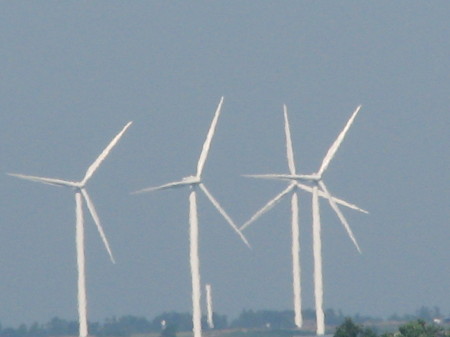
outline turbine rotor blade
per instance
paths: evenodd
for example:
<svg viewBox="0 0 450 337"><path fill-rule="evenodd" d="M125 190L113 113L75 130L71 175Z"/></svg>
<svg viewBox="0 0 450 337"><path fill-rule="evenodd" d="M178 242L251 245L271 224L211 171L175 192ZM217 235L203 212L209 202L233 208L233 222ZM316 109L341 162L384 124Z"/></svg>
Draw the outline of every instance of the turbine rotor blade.
<svg viewBox="0 0 450 337"><path fill-rule="evenodd" d="M251 247L247 239L236 225L231 218L225 211L215 198L212 195L204 185L204 184L200 183L199 185L202 190L213 205L224 218L230 225L233 229L240 237L245 244L250 248L252 248Z"/></svg>
<svg viewBox="0 0 450 337"><path fill-rule="evenodd" d="M360 104L355 110L343 129L335 141L329 149L326 155L318 172L319 177L320 175L321 177L323 173L327 168L330 162L334 156L340 146L355 118L359 111L361 107L361 105Z"/></svg>
<svg viewBox="0 0 450 337"><path fill-rule="evenodd" d="M87 192L84 188L83 189L82 187L81 192L86 202L87 206L94 221L96 225L98 231L103 242L113 264L114 263L115 265L115 260L111 251L110 246L105 234L99 218L93 203L89 196Z"/></svg>
<svg viewBox="0 0 450 337"><path fill-rule="evenodd" d="M117 143L132 123L130 120L123 128L113 139L103 151L91 165L86 172L85 176L82 181L81 184L84 186L98 168L103 160L107 157L109 153L112 149Z"/></svg>
<svg viewBox="0 0 450 337"><path fill-rule="evenodd" d="M261 179L265 179L282 180L296 180L296 176L289 174L253 174L251 175L242 175L245 177Z"/></svg>
<svg viewBox="0 0 450 337"><path fill-rule="evenodd" d="M346 201L333 196L332 197L332 198L336 203L341 205L355 210L363 213L368 214L369 212L357 206ZM313 188L309 186L299 183L297 183L297 187L307 192L313 193ZM322 190L318 190L318 196L322 197L323 198L328 198L328 196Z"/></svg>
<svg viewBox="0 0 450 337"><path fill-rule="evenodd" d="M197 168L197 172L196 176L199 177L201 176L207 157L210 147L211 143L220 114L224 98L225 97L221 97L220 101L217 108L213 119L211 124L205 141L203 145L202 151L198 161Z"/></svg>
<svg viewBox="0 0 450 337"><path fill-rule="evenodd" d="M357 249L360 254L361 250L351 229L346 219L343 214L340 210L333 198L322 181L317 182L321 188L325 193L329 202L330 205L337 215L344 227L347 232L347 233Z"/></svg>
<svg viewBox="0 0 450 337"><path fill-rule="evenodd" d="M137 194L151 192L155 191L168 189L175 188L179 188L187 185L191 185L193 183L186 181L185 181L181 180L183 181L178 181L169 183L155 187L150 187L135 191L130 194Z"/></svg>
<svg viewBox="0 0 450 337"><path fill-rule="evenodd" d="M51 185L61 187L79 187L79 183L75 182L69 181L53 178L49 178L33 176L11 173L7 173L8 175L27 180Z"/></svg>
<svg viewBox="0 0 450 337"><path fill-rule="evenodd" d="M295 165L294 156L292 143L290 129L288 117L287 109L286 105L283 106L284 110L285 127L286 143L287 157L289 169L291 174L294 175L296 174L296 170Z"/></svg>
<svg viewBox="0 0 450 337"><path fill-rule="evenodd" d="M286 195L295 188L295 183L291 183L289 186L276 196L268 202L259 210L246 222L241 226L239 230L242 231L255 221L261 216L268 211L280 201Z"/></svg>

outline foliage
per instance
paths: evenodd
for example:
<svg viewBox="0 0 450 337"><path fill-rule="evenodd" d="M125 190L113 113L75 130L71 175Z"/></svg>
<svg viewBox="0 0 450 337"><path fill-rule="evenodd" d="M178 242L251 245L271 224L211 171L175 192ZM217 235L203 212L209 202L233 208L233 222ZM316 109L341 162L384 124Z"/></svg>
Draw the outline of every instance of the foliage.
<svg viewBox="0 0 450 337"><path fill-rule="evenodd" d="M303 336L311 336L311 333L306 333L296 330L285 329L283 330L263 330L259 329L251 330L242 329L244 330L225 331L220 333L220 335L215 335L218 337L290 337L294 336L298 337Z"/></svg>
<svg viewBox="0 0 450 337"><path fill-rule="evenodd" d="M382 337L439 337L450 336L450 332L445 332L443 328L439 326L432 324L427 324L424 320L418 319L419 320L412 321L400 326L399 328L399 332L397 333L384 334Z"/></svg>
<svg viewBox="0 0 450 337"><path fill-rule="evenodd" d="M359 325L355 324L351 318L346 318L342 324L336 328L336 333L335 331L334 337L375 337L378 335L373 330L369 328L365 328L361 325Z"/></svg>
<svg viewBox="0 0 450 337"><path fill-rule="evenodd" d="M398 328L398 332L388 333L384 333L379 337L450 337L450 331L445 331L443 327L438 326L434 324L428 324L423 320L420 319L403 324ZM348 317L341 325L337 327L334 337L377 337L377 334L371 329L356 324Z"/></svg>

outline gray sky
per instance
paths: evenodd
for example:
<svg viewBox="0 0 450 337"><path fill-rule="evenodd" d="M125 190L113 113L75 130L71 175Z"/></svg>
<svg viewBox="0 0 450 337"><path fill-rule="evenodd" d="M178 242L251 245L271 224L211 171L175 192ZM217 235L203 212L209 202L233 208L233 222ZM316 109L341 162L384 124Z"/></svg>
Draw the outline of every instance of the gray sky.
<svg viewBox="0 0 450 337"><path fill-rule="evenodd" d="M282 104L288 105L298 172L309 173L317 169L327 150L357 105L364 106L325 175L330 192L371 211L369 215L344 210L364 253L359 255L329 206L322 202L325 307L385 317L393 313L413 313L420 305L439 306L444 314L450 315L449 269L450 113L449 1L343 1L335 2L287 1L277 4L268 1L128 2L85 1L71 2L50 1L38 3L4 2L0 5L0 171L79 180L93 160L128 120L135 122L87 186L100 215L118 263L112 266L90 218L86 220L89 316L92 321L124 313L152 317L166 310L191 311L188 257L188 190L169 191L137 196L128 195L134 190L171 181L195 173L197 159L219 98L224 95L225 101L204 174L204 183L240 225L284 187L283 183L245 179L240 175L248 173L288 173L284 144ZM2 174L0 178L0 321L4 324L44 322L54 316L76 319L75 217L73 194L66 190L15 179ZM202 281L212 283L216 311L234 317L243 309L291 309L290 242L289 202L284 201L245 232L255 249L249 251L203 196L199 199ZM313 308L310 196L300 195L304 307Z"/></svg>

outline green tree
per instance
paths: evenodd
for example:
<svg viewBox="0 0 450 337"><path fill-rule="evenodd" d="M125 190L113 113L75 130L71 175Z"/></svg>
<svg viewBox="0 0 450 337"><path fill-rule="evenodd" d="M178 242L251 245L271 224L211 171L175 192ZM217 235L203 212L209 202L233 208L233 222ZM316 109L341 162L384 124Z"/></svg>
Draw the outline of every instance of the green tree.
<svg viewBox="0 0 450 337"><path fill-rule="evenodd" d="M373 330L369 328L365 328L361 325L355 324L351 318L346 318L342 324L336 328L336 333L335 331L334 337L376 337L377 335Z"/></svg>
<svg viewBox="0 0 450 337"><path fill-rule="evenodd" d="M423 320L420 319L415 321L407 323L399 327L399 337L437 337L446 336L443 328L433 324L428 324Z"/></svg>

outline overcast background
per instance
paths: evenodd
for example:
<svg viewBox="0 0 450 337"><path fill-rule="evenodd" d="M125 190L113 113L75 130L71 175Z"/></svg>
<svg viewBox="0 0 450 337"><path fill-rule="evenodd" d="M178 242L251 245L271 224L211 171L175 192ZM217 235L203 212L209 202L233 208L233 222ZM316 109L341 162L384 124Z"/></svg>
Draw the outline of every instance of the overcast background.
<svg viewBox="0 0 450 337"><path fill-rule="evenodd" d="M4 1L0 5L0 171L77 180L117 132L131 119L135 122L87 186L109 238L117 263L112 266L90 218L86 217L87 288L90 321L128 314L152 317L165 311L191 312L188 254L188 189L133 196L129 192L194 174L201 146L221 95L226 97L204 174L205 183L237 223L243 223L262 205L285 187L284 183L243 178L246 173L286 173L282 104L288 105L298 172L313 173L356 106L364 105L325 176L330 192L371 211L369 215L343 209L364 252L359 255L329 206L322 202L325 307L356 313L386 317L394 313L414 313L421 305L438 306L445 315L450 315L450 221L450 103L450 2L446 1L405 1L193 1L57 1L35 2ZM72 191L20 180L0 174L0 320L3 325L47 321L54 316L76 320L75 213ZM235 317L244 309L292 309L289 202L284 201L244 232L254 247L250 252L202 195L199 199L201 272L203 281L212 283L215 311ZM310 195L300 195L304 308L313 308Z"/></svg>

